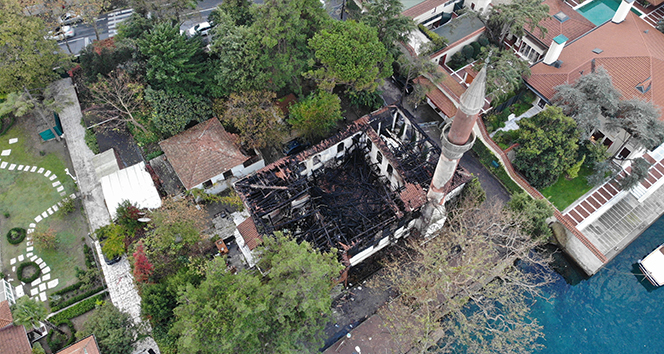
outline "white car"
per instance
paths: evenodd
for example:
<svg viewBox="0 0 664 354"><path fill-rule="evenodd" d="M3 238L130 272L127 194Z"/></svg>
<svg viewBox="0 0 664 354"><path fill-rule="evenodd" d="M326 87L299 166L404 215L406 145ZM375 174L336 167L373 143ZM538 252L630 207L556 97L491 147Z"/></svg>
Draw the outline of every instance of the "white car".
<svg viewBox="0 0 664 354"><path fill-rule="evenodd" d="M207 36L209 31L212 27L210 23L206 21L206 22L199 23L195 25L187 30L187 36L192 37L198 33L199 34L203 36Z"/></svg>
<svg viewBox="0 0 664 354"><path fill-rule="evenodd" d="M58 16L58 21L60 24L67 25L75 24L83 21L81 15L69 13L65 13L65 14L59 17Z"/></svg>
<svg viewBox="0 0 664 354"><path fill-rule="evenodd" d="M53 39L59 41L61 41L67 38L73 37L75 35L74 28L69 26L61 26L52 31L49 31L47 36L45 37L48 39Z"/></svg>

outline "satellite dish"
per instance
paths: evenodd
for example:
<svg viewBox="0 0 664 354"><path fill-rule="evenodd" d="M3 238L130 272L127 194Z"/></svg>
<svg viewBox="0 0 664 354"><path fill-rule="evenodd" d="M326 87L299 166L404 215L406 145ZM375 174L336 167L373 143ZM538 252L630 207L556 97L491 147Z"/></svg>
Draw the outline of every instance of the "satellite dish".
<svg viewBox="0 0 664 354"><path fill-rule="evenodd" d="M140 222L147 223L151 221L151 219L146 217L141 217L143 218L136 219Z"/></svg>

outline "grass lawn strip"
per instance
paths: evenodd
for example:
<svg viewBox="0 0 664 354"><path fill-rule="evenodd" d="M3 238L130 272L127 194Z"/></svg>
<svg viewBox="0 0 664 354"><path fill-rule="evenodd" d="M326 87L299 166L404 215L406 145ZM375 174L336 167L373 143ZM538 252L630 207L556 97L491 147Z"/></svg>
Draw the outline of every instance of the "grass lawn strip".
<svg viewBox="0 0 664 354"><path fill-rule="evenodd" d="M591 169L583 165L577 177L571 180L568 180L562 176L558 180L556 183L541 190L542 195L550 201L558 210L562 211L590 190L593 187L587 183L586 177L594 173Z"/></svg>

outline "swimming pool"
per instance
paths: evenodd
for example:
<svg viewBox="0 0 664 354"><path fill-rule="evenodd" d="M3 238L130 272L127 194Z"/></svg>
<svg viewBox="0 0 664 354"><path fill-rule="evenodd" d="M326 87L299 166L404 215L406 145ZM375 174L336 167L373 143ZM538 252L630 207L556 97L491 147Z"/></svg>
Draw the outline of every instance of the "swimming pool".
<svg viewBox="0 0 664 354"><path fill-rule="evenodd" d="M620 4L620 0L596 0L589 3L576 10L594 24L596 27L611 19L614 15Z"/></svg>

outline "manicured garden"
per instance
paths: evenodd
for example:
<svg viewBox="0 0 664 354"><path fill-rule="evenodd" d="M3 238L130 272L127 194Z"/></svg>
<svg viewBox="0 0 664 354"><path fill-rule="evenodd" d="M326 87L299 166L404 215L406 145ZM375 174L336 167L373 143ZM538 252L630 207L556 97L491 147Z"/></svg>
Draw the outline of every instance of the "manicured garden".
<svg viewBox="0 0 664 354"><path fill-rule="evenodd" d="M584 165L581 168L577 177L573 179L569 180L562 176L558 180L556 183L540 190L543 196L549 200L556 208L562 211L587 192L593 187L588 184L586 177L592 174L593 170Z"/></svg>

